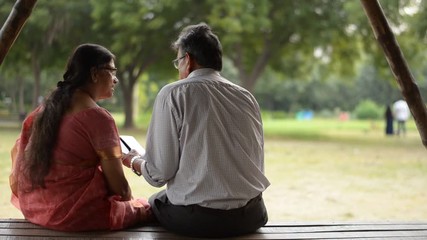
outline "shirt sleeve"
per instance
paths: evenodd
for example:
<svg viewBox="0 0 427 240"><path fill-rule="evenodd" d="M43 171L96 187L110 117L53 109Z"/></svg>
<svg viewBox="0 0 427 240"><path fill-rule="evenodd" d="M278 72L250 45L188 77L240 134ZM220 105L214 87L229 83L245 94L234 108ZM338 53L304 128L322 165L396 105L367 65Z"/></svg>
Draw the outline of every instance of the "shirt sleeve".
<svg viewBox="0 0 427 240"><path fill-rule="evenodd" d="M174 177L178 169L180 156L179 145L179 133L181 126L181 122L178 109L178 105L174 99L173 94L169 91L162 89L159 93L155 101L151 120L147 135L146 155L144 155L145 163L142 167L141 172L148 183L156 187L160 187L166 184L170 179Z"/></svg>

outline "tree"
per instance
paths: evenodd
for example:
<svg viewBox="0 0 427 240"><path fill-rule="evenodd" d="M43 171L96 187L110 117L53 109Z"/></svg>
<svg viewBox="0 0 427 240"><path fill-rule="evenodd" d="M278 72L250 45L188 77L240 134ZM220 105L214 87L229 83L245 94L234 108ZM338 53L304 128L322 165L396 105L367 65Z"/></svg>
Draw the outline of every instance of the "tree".
<svg viewBox="0 0 427 240"><path fill-rule="evenodd" d="M37 1L17 1L13 6L12 3L4 4L0 7L0 16L4 16L6 20L0 32L0 64L1 64L18 36L24 24L27 20L36 2ZM2 90L6 92L5 96L11 98L11 109L22 113L26 112L24 104L24 86L25 73L27 69L24 64L21 68L16 68L16 63L22 63L23 52L18 50L16 54L9 54L8 60L0 67L5 69L1 71L1 77L4 89ZM12 77L13 75L17 78Z"/></svg>
<svg viewBox="0 0 427 240"><path fill-rule="evenodd" d="M91 3L94 9L92 15L95 21L94 29L99 37L99 41L104 44L111 47L112 51L117 55L118 76L120 81L119 85L123 94L125 118L124 127L129 128L134 127L133 108L134 90L135 86L140 79L143 73L148 71L155 72L158 78L169 79L176 75L176 70L171 66L171 61L175 56L169 47L172 41L176 36L180 27L191 20L187 17L195 14L186 7L188 2L165 1L113 1L106 5L104 1L99 1L93 0ZM197 8L198 1L192 1L192 6Z"/></svg>
<svg viewBox="0 0 427 240"><path fill-rule="evenodd" d="M427 109L420 93L417 85L409 69L405 59L385 17L381 7L377 1L365 0L360 0L363 6L367 16L370 21L374 34L384 52L385 56L396 79L399 84L402 94L407 101L421 137L424 146L427 148Z"/></svg>
<svg viewBox="0 0 427 240"><path fill-rule="evenodd" d="M88 14L84 15L82 10L86 9L86 3L82 1L64 1L66 0L50 1L42 0L38 2L36 9L28 20L25 28L21 31L19 39L15 42L15 47L10 51L10 55L16 54L16 57L9 56L14 59L14 64L19 64L22 68L26 67L30 67L32 72L32 79L34 80L32 106L34 107L38 105L38 100L42 93L41 87L42 81L41 77L43 71L57 69L64 67L66 60L75 41L76 36L80 36L85 33L83 26L89 25L84 23L84 19L89 18ZM72 29L79 29L81 35L75 34ZM75 16L80 16L76 20Z"/></svg>
<svg viewBox="0 0 427 240"><path fill-rule="evenodd" d="M36 8L8 56L10 63L7 68L2 68L2 74L8 74L8 78L1 78L6 81L15 81L19 76L9 69L17 65L22 69L31 67L34 77L23 76L22 79L35 79L33 100L34 104L48 78L53 81L54 77L48 77L63 68L67 57L75 46L84 42L95 42L106 46L116 54L120 86L119 97L123 97L125 116L125 127L133 127L134 93L137 84L142 82L156 91L165 83L176 80L177 74L170 61L176 56L168 47L184 25L207 22L220 37L224 50L224 74L232 74L232 79L253 92L258 81L265 81L269 78L279 78L279 82L271 81L287 90L294 87L301 90L291 98L276 91L272 105L282 107L281 101L302 101L299 96L311 91L326 105L333 104L317 90L338 92L338 83L347 79L354 79L353 75L357 65L365 60L364 55L368 55L376 65L374 71L383 79L391 79L387 64L377 45L372 43L371 29L358 1L332 0L272 0L268 1L246 0L183 0L179 1L169 0L156 1L138 0L123 1L83 0L70 1L60 0L55 1L39 0ZM393 26L400 31L398 37L402 39L402 44L412 44L411 56L416 56L415 62L420 66L418 74L427 75L425 55L419 40L425 31L423 14L420 10L414 14L403 14L403 9L417 1L407 0L386 0L384 5ZM307 83L281 85L280 81L303 81ZM410 38L405 33L417 32L418 39ZM420 24L415 29L405 24L411 22ZM316 107L315 102L304 99L304 103ZM426 8L424 3L419 3L420 9ZM326 82L328 86L322 86L322 81ZM26 69L19 74L30 72ZM356 104L351 102L346 108ZM295 107L301 103L293 102ZM152 88L154 81L157 86ZM342 77L346 73L349 77Z"/></svg>
<svg viewBox="0 0 427 240"><path fill-rule="evenodd" d="M4 58L18 36L21 30L27 19L30 15L33 8L36 3L36 0L31 0L25 1L17 0L13 8L10 12L9 17L8 17L0 31L0 66L4 59Z"/></svg>
<svg viewBox="0 0 427 240"><path fill-rule="evenodd" d="M285 1L276 0L268 1L262 1L250 0L246 1L234 0L228 0L226 5L216 2L212 6L212 11L208 18L214 29L220 32L224 45L225 53L233 62L238 70L240 83L248 90L252 91L258 79L268 65L277 70L288 72L291 77L306 71L308 66L304 61L325 61L326 57L342 52L346 54L351 53L357 56L357 49L346 47L344 43L348 42L349 36L345 34L346 18L347 14L344 10L344 1L329 0L315 1L311 0ZM312 56L315 48L322 52L323 59L317 59ZM342 60L353 60L348 57ZM338 60L336 64L343 62ZM336 50L335 46L340 46Z"/></svg>

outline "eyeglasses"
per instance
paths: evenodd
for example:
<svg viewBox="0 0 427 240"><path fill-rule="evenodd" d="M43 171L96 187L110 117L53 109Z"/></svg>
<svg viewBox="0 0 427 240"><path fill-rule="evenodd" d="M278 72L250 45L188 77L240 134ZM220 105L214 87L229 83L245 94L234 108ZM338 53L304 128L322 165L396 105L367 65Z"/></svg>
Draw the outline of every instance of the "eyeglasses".
<svg viewBox="0 0 427 240"><path fill-rule="evenodd" d="M107 67L109 66L105 67L101 67L98 69L102 69L107 70L114 76L116 76L117 70L117 68Z"/></svg>
<svg viewBox="0 0 427 240"><path fill-rule="evenodd" d="M179 65L179 60L183 59L186 55L183 55L183 56L176 59L172 61L173 64L176 69L178 69Z"/></svg>

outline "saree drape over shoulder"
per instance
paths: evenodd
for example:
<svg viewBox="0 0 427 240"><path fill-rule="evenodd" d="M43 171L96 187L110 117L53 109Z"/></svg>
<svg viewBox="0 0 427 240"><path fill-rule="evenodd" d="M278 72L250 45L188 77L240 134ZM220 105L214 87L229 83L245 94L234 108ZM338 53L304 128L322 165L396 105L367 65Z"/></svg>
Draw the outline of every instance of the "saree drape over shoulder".
<svg viewBox="0 0 427 240"><path fill-rule="evenodd" d="M141 210L150 208L148 203L142 199L127 201L120 201L120 196L111 194L108 189L107 183L100 166L100 160L96 152L113 147L119 148L119 136L114 120L106 110L100 107L87 109L71 115L64 116L59 129L57 144L53 150L53 161L49 172L45 179L45 188L37 187L33 188L32 183L25 173L25 152L31 141L31 129L35 116L39 109L30 114L23 123L21 134L16 143L12 153L12 173L10 177L10 183L12 191L12 203L21 210L26 219L36 224L57 230L70 231L78 231L116 229L121 229L134 225L141 220Z"/></svg>

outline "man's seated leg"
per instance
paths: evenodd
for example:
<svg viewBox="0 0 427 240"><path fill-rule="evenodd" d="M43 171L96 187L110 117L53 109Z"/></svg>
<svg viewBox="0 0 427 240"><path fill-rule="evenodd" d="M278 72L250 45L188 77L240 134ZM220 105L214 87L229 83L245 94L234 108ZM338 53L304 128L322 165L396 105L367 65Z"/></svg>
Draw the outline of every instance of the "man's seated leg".
<svg viewBox="0 0 427 240"><path fill-rule="evenodd" d="M231 237L253 232L265 225L268 219L267 212L261 195L260 195L249 201L247 205L237 209L223 210L207 208L196 205L184 206L175 205L171 204L167 198L166 191L164 190L150 197L150 203L154 214L162 226L169 230L183 235L195 237Z"/></svg>

